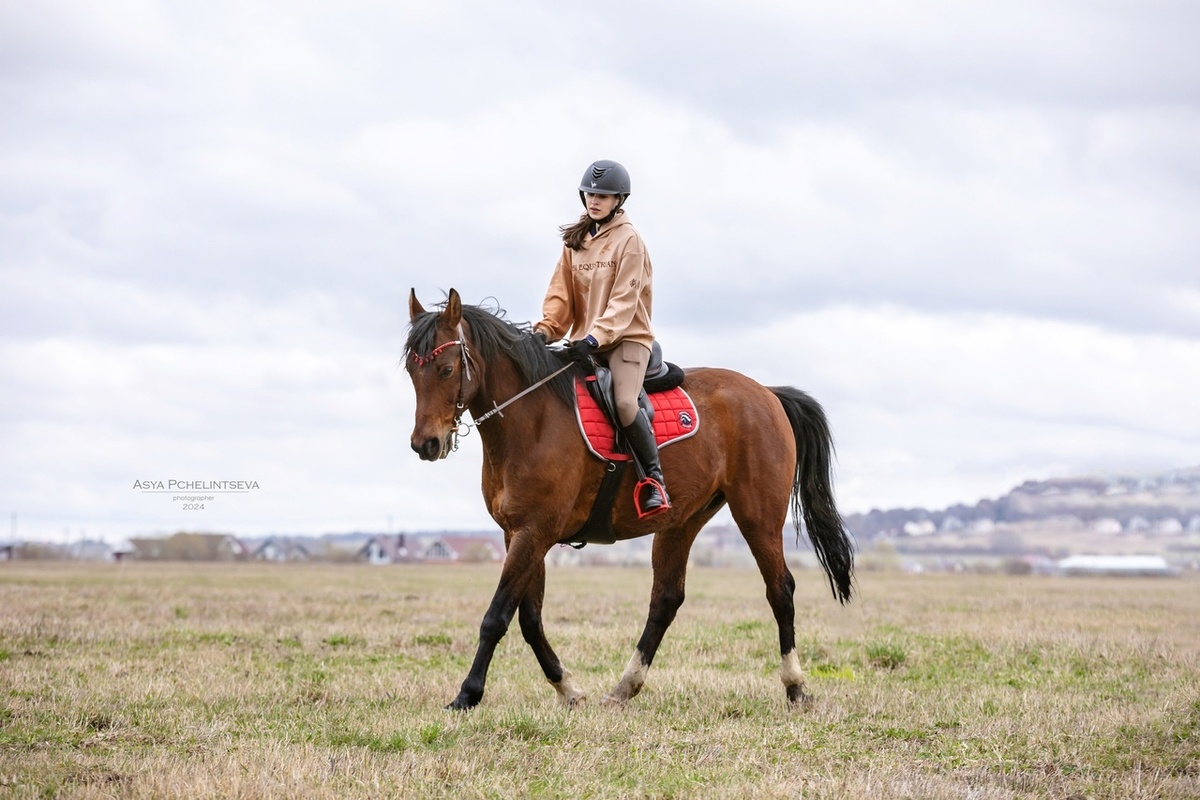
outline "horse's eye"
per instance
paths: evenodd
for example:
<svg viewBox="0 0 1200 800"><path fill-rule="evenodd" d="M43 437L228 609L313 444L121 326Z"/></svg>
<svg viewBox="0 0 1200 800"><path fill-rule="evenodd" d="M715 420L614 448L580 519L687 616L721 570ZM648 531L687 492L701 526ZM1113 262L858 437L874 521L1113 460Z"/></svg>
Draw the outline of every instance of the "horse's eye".
<svg viewBox="0 0 1200 800"><path fill-rule="evenodd" d="M452 375L454 370L453 365L445 365L440 369L439 374L441 378L447 378Z"/></svg>

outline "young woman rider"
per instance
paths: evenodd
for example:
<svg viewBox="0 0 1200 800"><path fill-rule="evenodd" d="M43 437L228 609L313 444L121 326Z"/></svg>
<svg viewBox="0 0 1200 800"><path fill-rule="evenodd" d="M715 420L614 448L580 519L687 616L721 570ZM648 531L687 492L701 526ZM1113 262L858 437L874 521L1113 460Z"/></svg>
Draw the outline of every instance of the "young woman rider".
<svg viewBox="0 0 1200 800"><path fill-rule="evenodd" d="M670 508L651 422L637 403L654 339L651 327L652 295L652 266L646 247L622 208L631 191L628 171L616 161L600 160L587 167L578 190L585 212L577 222L560 227L564 244L543 303L543 319L534 326L534 332L550 342L569 335L571 356L582 363L593 357L607 365L612 374L614 398L621 431L650 480L640 489L639 510L643 517Z"/></svg>

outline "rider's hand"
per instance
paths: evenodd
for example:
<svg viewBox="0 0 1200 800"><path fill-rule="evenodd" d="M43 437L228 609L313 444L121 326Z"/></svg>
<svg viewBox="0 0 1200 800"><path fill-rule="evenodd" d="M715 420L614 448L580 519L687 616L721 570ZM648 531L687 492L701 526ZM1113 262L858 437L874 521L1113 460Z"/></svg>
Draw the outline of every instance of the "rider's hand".
<svg viewBox="0 0 1200 800"><path fill-rule="evenodd" d="M585 366L589 366L591 362L591 358L598 349L598 341L590 334L583 339L571 342L569 348L570 357L575 361Z"/></svg>

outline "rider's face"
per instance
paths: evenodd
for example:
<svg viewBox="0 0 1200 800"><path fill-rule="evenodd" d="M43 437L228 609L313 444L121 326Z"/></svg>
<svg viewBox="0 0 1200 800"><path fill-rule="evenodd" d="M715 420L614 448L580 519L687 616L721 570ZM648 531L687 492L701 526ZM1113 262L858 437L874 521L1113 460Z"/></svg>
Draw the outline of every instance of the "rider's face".
<svg viewBox="0 0 1200 800"><path fill-rule="evenodd" d="M589 217L594 220L599 220L603 219L612 213L618 202L620 196L612 195L585 193L584 196L586 209Z"/></svg>

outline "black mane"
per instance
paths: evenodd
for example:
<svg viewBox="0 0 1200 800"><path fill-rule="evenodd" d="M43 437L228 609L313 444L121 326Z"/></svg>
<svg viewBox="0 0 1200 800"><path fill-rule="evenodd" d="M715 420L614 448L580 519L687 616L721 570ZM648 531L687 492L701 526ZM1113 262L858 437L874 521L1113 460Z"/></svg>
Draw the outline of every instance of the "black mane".
<svg viewBox="0 0 1200 800"><path fill-rule="evenodd" d="M564 362L532 335L530 323L518 325L505 320L503 309L489 310L479 306L462 304L462 315L470 330L471 345L475 357L489 363L502 356L512 361L526 383L530 385L562 368ZM404 362L406 369L413 368L413 354L426 355L435 347L436 323L440 311L427 311L412 320L405 347ZM546 387L564 404L572 407L575 401L574 378L577 370L568 370L548 383Z"/></svg>

